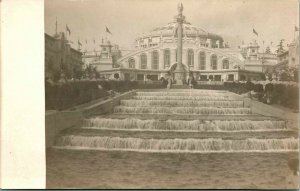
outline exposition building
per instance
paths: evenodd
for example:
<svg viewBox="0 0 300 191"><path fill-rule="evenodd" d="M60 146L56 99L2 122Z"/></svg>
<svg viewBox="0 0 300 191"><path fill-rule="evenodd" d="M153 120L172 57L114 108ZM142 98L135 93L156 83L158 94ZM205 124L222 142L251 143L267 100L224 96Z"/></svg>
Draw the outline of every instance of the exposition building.
<svg viewBox="0 0 300 191"><path fill-rule="evenodd" d="M205 81L225 81L248 80L261 80L263 73L256 70L248 70L245 67L246 59L258 54L258 49L251 49L251 45L247 51L247 55L243 55L240 49L231 49L224 42L223 36L208 32L191 24L184 17L182 24L182 62L186 76L193 75L196 80ZM177 58L178 23L175 16L174 21L169 23L164 26L158 27L144 35L140 36L135 39L135 49L117 60L118 68L111 67L110 69L106 68L101 69L101 66L98 66L101 77L110 78L118 73L119 78L125 80L158 80L162 77L170 76L174 78L172 72L176 66Z"/></svg>

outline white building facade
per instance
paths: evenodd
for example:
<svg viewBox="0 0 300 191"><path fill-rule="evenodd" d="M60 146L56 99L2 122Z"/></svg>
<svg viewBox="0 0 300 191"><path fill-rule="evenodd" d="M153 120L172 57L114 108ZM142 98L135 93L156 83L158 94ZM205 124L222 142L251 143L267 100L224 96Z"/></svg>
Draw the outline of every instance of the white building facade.
<svg viewBox="0 0 300 191"><path fill-rule="evenodd" d="M204 81L226 81L249 80L261 80L262 76L262 72L245 70L245 59L239 50L233 50L224 45L224 41L222 37L216 34L211 33L192 25L188 22L183 22L183 43L182 61L186 70L197 80ZM177 23L174 21L164 26L156 28L147 34L135 39L135 50L121 57L117 62L120 67L109 70L102 70L100 75L107 76L118 73L121 79L128 80L158 80L169 75L173 65L177 62Z"/></svg>

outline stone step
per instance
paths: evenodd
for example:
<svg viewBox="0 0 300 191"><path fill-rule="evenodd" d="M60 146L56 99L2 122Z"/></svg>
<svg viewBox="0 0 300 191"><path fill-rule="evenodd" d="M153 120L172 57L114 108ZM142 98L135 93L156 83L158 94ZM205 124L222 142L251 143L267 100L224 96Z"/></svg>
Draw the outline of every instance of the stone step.
<svg viewBox="0 0 300 191"><path fill-rule="evenodd" d="M132 107L136 106L141 107L158 106L171 107L179 107L177 106L184 107L218 107L227 108L225 107L232 108L236 107L238 108L245 107L244 102L239 100L235 101L201 101L195 100L197 101L191 100L179 100L181 101L175 100L138 100L130 99L128 100L121 100L120 103L121 106L127 106Z"/></svg>
<svg viewBox="0 0 300 191"><path fill-rule="evenodd" d="M132 118L139 119L145 119L170 120L278 120L277 118L266 116L259 115L255 114L239 115L208 115L188 114L136 114L130 113L132 114L126 113L128 114L122 113L115 113L111 114L103 115L100 116L104 118L119 119L134 119Z"/></svg>
<svg viewBox="0 0 300 191"><path fill-rule="evenodd" d="M236 98L232 96L133 96L133 99L140 100L179 100L177 101L185 100L210 101L234 101L241 100L243 99Z"/></svg>
<svg viewBox="0 0 300 191"><path fill-rule="evenodd" d="M186 132L182 131L178 132L174 131L162 131L128 130L123 130L93 129L90 127L83 127L81 128L75 128L66 130L60 134L63 135L75 135L88 136L92 137L95 136L116 137L127 138L158 139L179 139L177 138L184 139L193 138L197 139L218 138L225 140L240 140L250 138L266 139L285 138L292 137L297 138L299 134L295 131L291 130L284 130L262 131L249 131L217 132Z"/></svg>
<svg viewBox="0 0 300 191"><path fill-rule="evenodd" d="M220 97L227 96L231 95L229 93L213 92L197 92L192 91L186 92L139 92L139 91L135 93L137 94L135 95L140 96L211 96Z"/></svg>
<svg viewBox="0 0 300 191"><path fill-rule="evenodd" d="M224 108L204 107L134 107L120 106L116 106L114 109L114 113L122 113L129 114L127 113L140 114L144 113L147 114L201 114L203 115L208 114L229 115L240 115L251 114L251 109L249 108Z"/></svg>
<svg viewBox="0 0 300 191"><path fill-rule="evenodd" d="M290 151L294 152L298 150L298 139L294 138L272 139L264 139L250 138L238 140L230 140L218 138L196 139L192 138L182 139L154 139L152 138L148 139L128 137L91 136L79 135L63 135L56 138L55 148L71 149L104 150L119 150L126 151L149 152L195 152L199 153L208 152L284 152Z"/></svg>
<svg viewBox="0 0 300 191"><path fill-rule="evenodd" d="M224 131L248 131L271 130L283 130L289 128L290 125L285 121L279 120L263 120L259 121L247 120L210 120L173 120L167 119L169 120L141 119L132 118L124 119L115 119L109 118L93 117L95 118L86 119L82 125L84 127L90 127L94 129L129 130L140 130L150 131L148 130L157 131L187 131L204 132L211 131L215 132Z"/></svg>
<svg viewBox="0 0 300 191"><path fill-rule="evenodd" d="M187 85L171 85L171 87L169 88L174 89L192 89Z"/></svg>

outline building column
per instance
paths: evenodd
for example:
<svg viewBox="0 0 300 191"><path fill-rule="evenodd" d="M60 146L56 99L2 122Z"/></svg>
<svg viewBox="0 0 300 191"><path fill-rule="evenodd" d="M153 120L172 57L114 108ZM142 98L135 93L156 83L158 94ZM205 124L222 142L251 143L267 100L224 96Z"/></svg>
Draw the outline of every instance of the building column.
<svg viewBox="0 0 300 191"><path fill-rule="evenodd" d="M239 80L238 77L239 77L238 72L234 74L234 81L238 81Z"/></svg>
<svg viewBox="0 0 300 191"><path fill-rule="evenodd" d="M212 70L211 63L211 55L213 54L206 52L205 51L206 57L206 70Z"/></svg>
<svg viewBox="0 0 300 191"><path fill-rule="evenodd" d="M170 52L171 56L170 54L170 66L174 64L175 62L176 64L176 49L171 49Z"/></svg>
<svg viewBox="0 0 300 191"><path fill-rule="evenodd" d="M152 57L151 59L152 55L152 52L148 52L146 53L147 57L147 69L152 69L152 61L151 63Z"/></svg>
<svg viewBox="0 0 300 191"><path fill-rule="evenodd" d="M222 78L225 83L228 79L228 76L225 72L225 74L222 74Z"/></svg>
<svg viewBox="0 0 300 191"><path fill-rule="evenodd" d="M165 69L164 68L164 56L163 52L165 52L163 50L159 50L159 70Z"/></svg>
<svg viewBox="0 0 300 191"><path fill-rule="evenodd" d="M135 63L135 67L136 69L140 69L140 56L134 56Z"/></svg>
<svg viewBox="0 0 300 191"><path fill-rule="evenodd" d="M220 56L217 55L217 60L218 58L217 63L217 69L219 70L223 70L222 62L222 58L224 57Z"/></svg>
<svg viewBox="0 0 300 191"><path fill-rule="evenodd" d="M194 51L194 70L199 70L200 69L199 66L199 55L196 51L195 49Z"/></svg>

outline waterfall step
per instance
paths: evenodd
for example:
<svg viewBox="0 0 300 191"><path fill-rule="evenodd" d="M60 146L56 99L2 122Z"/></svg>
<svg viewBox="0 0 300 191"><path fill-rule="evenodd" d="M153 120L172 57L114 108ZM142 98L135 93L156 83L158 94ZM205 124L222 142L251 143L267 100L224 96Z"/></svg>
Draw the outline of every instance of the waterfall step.
<svg viewBox="0 0 300 191"><path fill-rule="evenodd" d="M56 139L55 148L71 149L104 150L121 150L126 151L149 152L194 152L198 153L213 152L284 152L289 151L296 152L298 151L298 139L294 138L274 139L262 139L252 138L241 140L226 140L218 138L198 139L189 138L187 139L157 139L127 138L116 137L94 136L68 135L61 136Z"/></svg>
<svg viewBox="0 0 300 191"><path fill-rule="evenodd" d="M135 95L140 96L209 96L222 97L226 97L231 96L227 93L215 92L192 92L194 91L186 92L143 92L139 91L135 93L137 94Z"/></svg>
<svg viewBox="0 0 300 191"><path fill-rule="evenodd" d="M209 115L189 114L142 114L130 113L132 114L124 113L115 113L111 114L105 115L100 116L104 118L119 119L126 119L126 118L130 119L134 118L139 119L148 119L167 120L167 119L174 120L278 120L277 118L266 116L259 115L255 114L239 115Z"/></svg>
<svg viewBox="0 0 300 191"><path fill-rule="evenodd" d="M162 106L167 107L209 107L228 108L233 108L250 107L244 105L244 101L238 101L240 100L234 101L201 101L195 100L197 101L189 100L180 100L182 101L174 100L139 100L129 99L127 100L121 100L120 103L121 106L127 106L132 107L136 106L141 107Z"/></svg>
<svg viewBox="0 0 300 191"><path fill-rule="evenodd" d="M90 129L94 127L84 127L80 128L69 129L62 132L61 136L70 135L87 136L91 137L95 136L114 137L130 138L155 139L185 139L189 138L200 139L216 138L220 138L224 140L242 140L250 138L267 139L283 138L287 138L292 137L297 138L298 136L297 132L292 130L277 130L269 131L271 130L263 131L250 131L218 132L201 132L167 131L154 131L136 130L138 131L123 130L95 129Z"/></svg>
<svg viewBox="0 0 300 191"><path fill-rule="evenodd" d="M66 149L109 150L133 151L142 152L191 152L200 153L223 152L296 152L298 149L298 131L292 127L291 123L272 117L253 114L249 105L245 105L242 98L231 93L222 91L206 90L150 90L138 91L132 99L121 100L119 106L114 107L114 113L99 116L87 119L83 122L80 128L73 128L67 129L60 133L56 139L55 148Z"/></svg>
<svg viewBox="0 0 300 191"><path fill-rule="evenodd" d="M226 90L218 90L202 89L188 89L190 90L184 89L139 89L138 92L175 92L173 93L182 92L203 92L208 93L206 92L221 93L232 93Z"/></svg>
<svg viewBox="0 0 300 191"><path fill-rule="evenodd" d="M145 119L145 120L133 118L127 119L116 119L95 117L95 118L86 119L83 123L82 127L97 129L108 129L115 130L113 129L128 130L142 130L147 131L151 130L154 131L186 131L205 132L210 131L214 132L225 131L257 131L264 130L262 131L273 130L279 130L292 129L292 124L286 122L281 120L264 120L260 121L242 120L210 120L212 121L206 120L163 120Z"/></svg>
<svg viewBox="0 0 300 191"><path fill-rule="evenodd" d="M171 85L171 87L169 88L174 89L192 89L187 85Z"/></svg>
<svg viewBox="0 0 300 191"><path fill-rule="evenodd" d="M120 106L116 106L114 109L114 113L124 113L128 114L129 113L140 114L144 113L149 114L203 114L209 114L228 115L240 115L251 114L251 109L249 108L226 108L206 107L134 107Z"/></svg>
<svg viewBox="0 0 300 191"><path fill-rule="evenodd" d="M239 98L235 98L230 96L176 96L172 95L168 96L155 96L149 95L147 96L133 96L133 99L138 100L176 100L180 101L183 100L208 101L236 101L241 100L239 101L243 100Z"/></svg>

